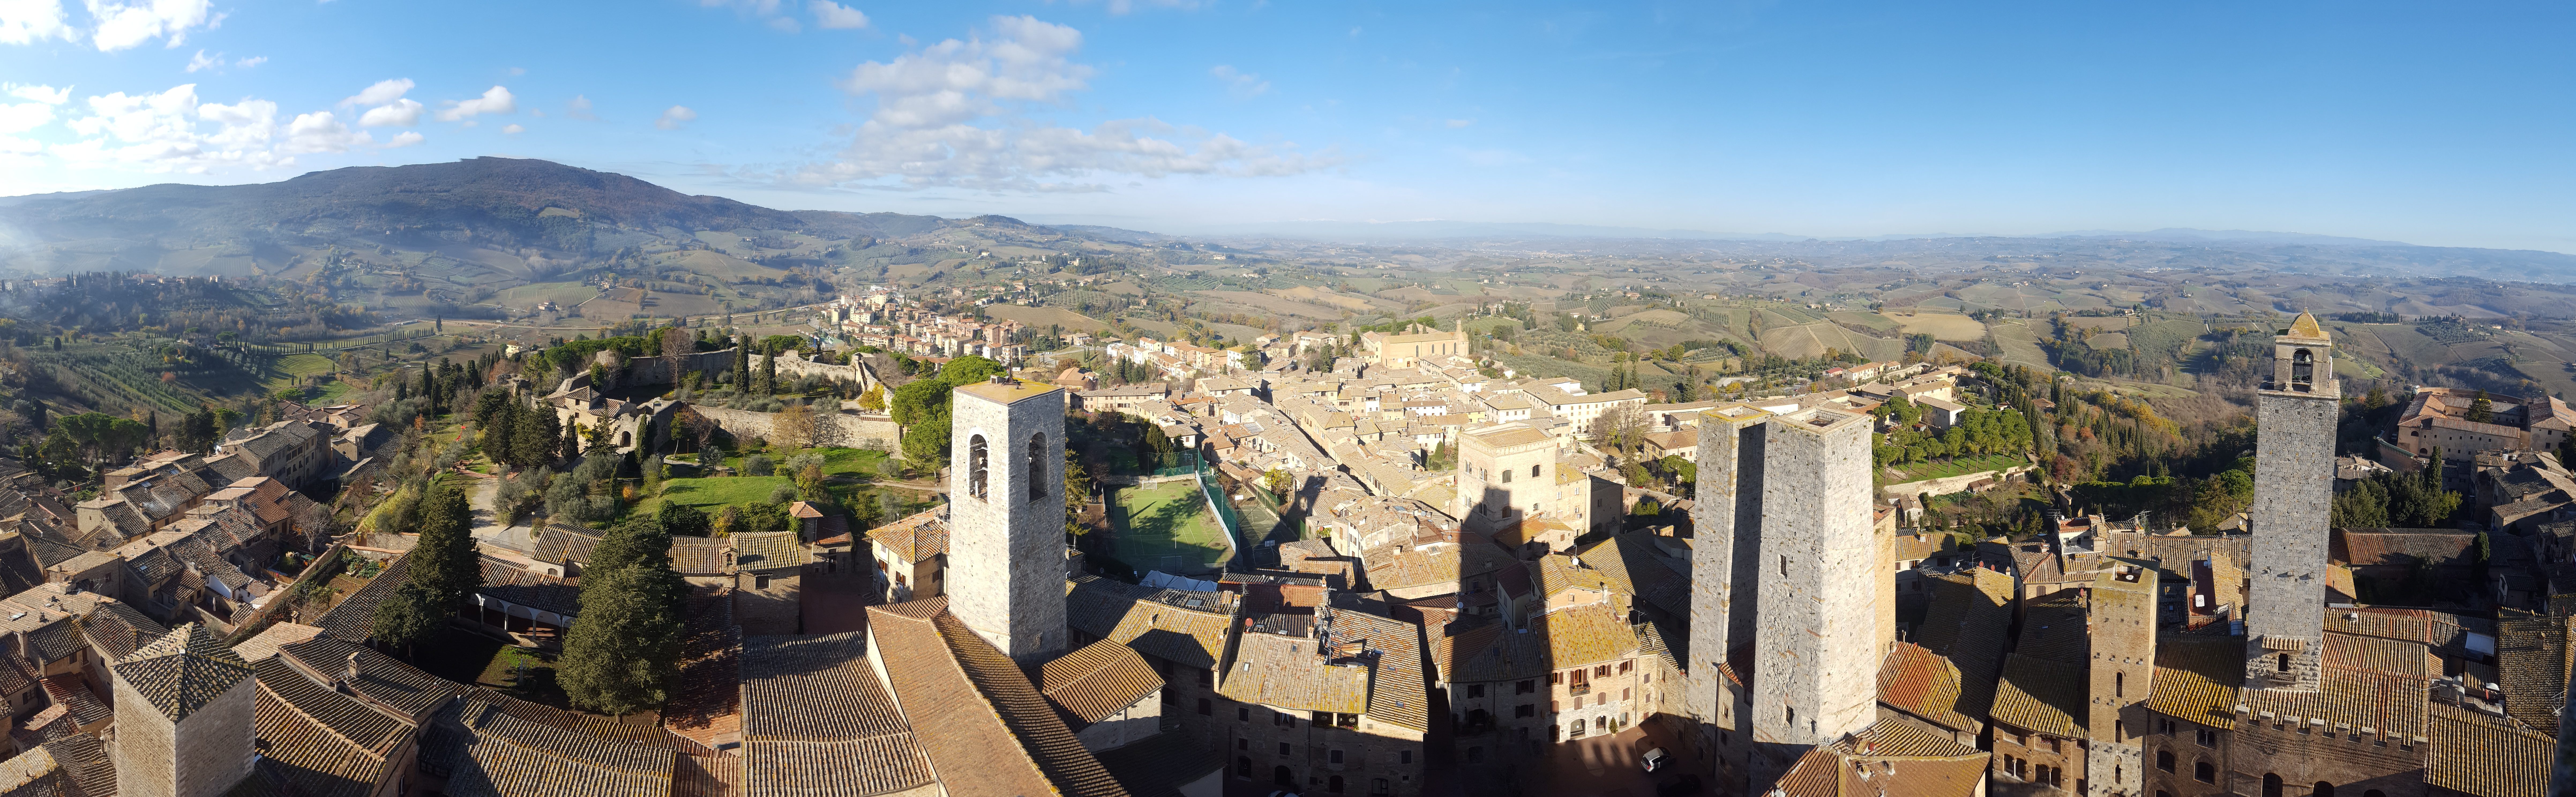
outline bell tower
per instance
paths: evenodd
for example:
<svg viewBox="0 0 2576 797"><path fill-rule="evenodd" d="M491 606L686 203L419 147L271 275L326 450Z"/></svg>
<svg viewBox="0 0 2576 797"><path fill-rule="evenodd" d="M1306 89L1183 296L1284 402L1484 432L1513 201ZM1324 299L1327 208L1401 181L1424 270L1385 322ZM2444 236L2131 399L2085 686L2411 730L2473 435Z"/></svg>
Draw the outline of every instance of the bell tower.
<svg viewBox="0 0 2576 797"><path fill-rule="evenodd" d="M2246 623L2246 687L2308 691L2319 688L2333 474L2334 444L2341 390L2333 374L2330 339L2313 315L2304 312L2275 337L2275 358L2270 379L2258 393L2256 494L2250 510L2252 557Z"/></svg>
<svg viewBox="0 0 2576 797"><path fill-rule="evenodd" d="M1065 594L1065 533L1063 483L1065 396L1058 387L997 376L990 382L959 386L952 395L950 531L950 571L945 589L951 614L1023 665L1046 660L1068 648Z"/></svg>

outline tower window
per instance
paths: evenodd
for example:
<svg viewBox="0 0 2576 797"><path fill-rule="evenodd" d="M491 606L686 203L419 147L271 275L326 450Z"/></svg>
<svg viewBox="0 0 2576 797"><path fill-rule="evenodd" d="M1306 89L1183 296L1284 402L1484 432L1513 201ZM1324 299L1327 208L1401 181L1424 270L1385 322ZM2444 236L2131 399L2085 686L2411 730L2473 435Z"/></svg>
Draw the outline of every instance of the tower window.
<svg viewBox="0 0 2576 797"><path fill-rule="evenodd" d="M2305 391L2313 381L2314 369L2314 357L2308 349L2299 349L2293 354L2290 378L2294 389Z"/></svg>
<svg viewBox="0 0 2576 797"><path fill-rule="evenodd" d="M987 497L989 451L988 453L986 439L981 435L975 435L970 438L969 451L969 495L981 499Z"/></svg>
<svg viewBox="0 0 2576 797"><path fill-rule="evenodd" d="M1541 465L1533 464L1531 471L1531 476L1535 478L1541 475Z"/></svg>
<svg viewBox="0 0 2576 797"><path fill-rule="evenodd" d="M2287 673L2291 671L2291 658L2288 653L2278 654L2276 666L2279 673Z"/></svg>
<svg viewBox="0 0 2576 797"><path fill-rule="evenodd" d="M1046 443L1043 432L1032 436L1028 444L1027 458L1029 497L1033 502L1047 497L1047 469L1045 459Z"/></svg>
<svg viewBox="0 0 2576 797"><path fill-rule="evenodd" d="M1504 483L1510 483L1512 480L1513 471L1509 470L1503 471L1501 482Z"/></svg>

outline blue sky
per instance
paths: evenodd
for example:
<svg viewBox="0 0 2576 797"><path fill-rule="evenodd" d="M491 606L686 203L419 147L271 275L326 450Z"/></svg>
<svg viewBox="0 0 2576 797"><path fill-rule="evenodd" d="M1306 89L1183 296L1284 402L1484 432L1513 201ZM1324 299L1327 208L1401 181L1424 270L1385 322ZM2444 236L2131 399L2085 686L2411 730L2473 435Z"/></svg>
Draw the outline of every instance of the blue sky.
<svg viewBox="0 0 2576 797"><path fill-rule="evenodd" d="M430 162L485 155L545 158L775 207L1018 217L1177 232L1281 220L1546 222L1830 236L2186 227L2296 231L2417 243L2576 251L2576 52L2563 38L2576 24L2570 4L2162 3L1327 4L1173 0L918 3L644 0L612 3L148 0L0 0L0 195L182 182L261 182L332 167Z"/></svg>

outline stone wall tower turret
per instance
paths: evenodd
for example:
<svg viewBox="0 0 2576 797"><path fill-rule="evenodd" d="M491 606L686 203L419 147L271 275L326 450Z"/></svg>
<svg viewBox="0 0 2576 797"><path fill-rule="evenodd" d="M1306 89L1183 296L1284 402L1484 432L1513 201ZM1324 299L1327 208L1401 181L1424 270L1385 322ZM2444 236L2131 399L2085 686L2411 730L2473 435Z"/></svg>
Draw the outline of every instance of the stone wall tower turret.
<svg viewBox="0 0 2576 797"><path fill-rule="evenodd" d="M1063 477L1065 396L1058 387L997 377L994 381L960 386L953 393L949 576L945 588L951 613L1011 657L1025 664L1043 661L1067 649Z"/></svg>
<svg viewBox="0 0 2576 797"><path fill-rule="evenodd" d="M2335 442L2340 394L2331 359L2329 337L2310 313L2302 313L2275 338L2275 358L2270 379L2258 393L2257 491L2249 515L2252 537L2250 584L2246 610L2246 687L2313 691L2319 687Z"/></svg>

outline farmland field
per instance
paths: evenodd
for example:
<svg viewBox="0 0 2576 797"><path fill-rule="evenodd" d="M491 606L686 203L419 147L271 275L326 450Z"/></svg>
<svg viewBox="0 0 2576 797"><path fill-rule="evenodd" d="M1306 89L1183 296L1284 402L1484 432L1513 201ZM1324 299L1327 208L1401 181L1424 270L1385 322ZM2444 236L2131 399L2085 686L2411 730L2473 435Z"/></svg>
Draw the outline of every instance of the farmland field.
<svg viewBox="0 0 2576 797"><path fill-rule="evenodd" d="M1905 334L1932 334L1936 340L1979 340L1986 334L1984 325L1963 315L1931 313L1890 314Z"/></svg>

